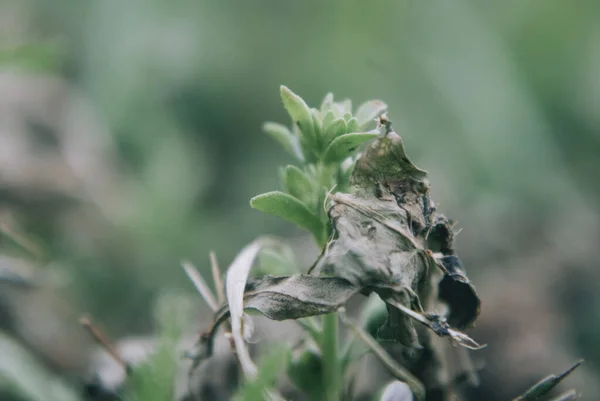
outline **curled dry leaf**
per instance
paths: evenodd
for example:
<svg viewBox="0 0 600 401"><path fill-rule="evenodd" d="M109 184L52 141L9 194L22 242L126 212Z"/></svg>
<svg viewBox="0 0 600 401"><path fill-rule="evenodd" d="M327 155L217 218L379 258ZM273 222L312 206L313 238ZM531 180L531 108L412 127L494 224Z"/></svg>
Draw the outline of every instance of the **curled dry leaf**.
<svg viewBox="0 0 600 401"><path fill-rule="evenodd" d="M215 328L229 316L238 320L243 308L254 309L274 320L292 319L334 312L352 296L357 293L369 294L375 292L387 304L388 318L378 335L417 348L421 346L412 320L418 320L439 336L448 336L457 344L474 349L481 347L459 330L471 325L479 314L480 302L453 249L452 222L438 214L429 193L429 183L426 172L416 167L407 157L400 136L391 130L391 124L382 116L380 134L358 159L351 178L353 194L337 193L331 197L333 202L328 212L334 234L307 276L301 274L283 277L263 276L246 281L233 273L227 277L237 277L235 311L226 306L217 311L212 331L205 338L206 354L210 355ZM448 309L443 315L435 312L441 308ZM242 283L246 287L242 301Z"/></svg>

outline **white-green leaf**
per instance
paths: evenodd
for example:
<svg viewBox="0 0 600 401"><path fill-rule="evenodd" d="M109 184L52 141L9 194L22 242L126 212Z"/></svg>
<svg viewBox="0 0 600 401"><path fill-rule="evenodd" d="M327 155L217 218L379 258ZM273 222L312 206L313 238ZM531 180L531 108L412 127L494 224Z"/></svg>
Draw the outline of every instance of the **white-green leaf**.
<svg viewBox="0 0 600 401"><path fill-rule="evenodd" d="M332 141L328 147L324 155L323 160L328 163L340 162L349 156L362 144L367 141L374 139L379 135L379 131L374 130L369 132L361 133L350 133L339 136Z"/></svg>
<svg viewBox="0 0 600 401"><path fill-rule="evenodd" d="M331 111L333 112L334 118L338 118L343 117L345 113L344 106L340 103L336 103L333 103L330 110Z"/></svg>
<svg viewBox="0 0 600 401"><path fill-rule="evenodd" d="M333 93L329 92L324 98L321 104L320 109L320 110L323 115L327 113L330 109L332 104L333 104L334 97Z"/></svg>
<svg viewBox="0 0 600 401"><path fill-rule="evenodd" d="M350 99L346 99L341 102L340 103L343 108L345 114L346 113L352 113L352 102Z"/></svg>
<svg viewBox="0 0 600 401"><path fill-rule="evenodd" d="M250 200L251 207L261 211L281 218L309 231L314 235L318 242L322 241L325 234L324 225L317 216L312 213L305 204L298 199L288 194L278 191L274 191L256 196Z"/></svg>
<svg viewBox="0 0 600 401"><path fill-rule="evenodd" d="M356 117L358 121L360 127L363 128L387 110L387 105L380 100L371 100L360 105L356 113Z"/></svg>
<svg viewBox="0 0 600 401"><path fill-rule="evenodd" d="M229 310L231 319L232 335L236 349L236 354L245 375L248 379L252 379L256 377L257 373L257 368L251 358L244 339L243 327L244 309L244 292L251 268L259 252L266 242L264 239L258 239L245 247L236 257L228 269L226 279L226 291Z"/></svg>
<svg viewBox="0 0 600 401"><path fill-rule="evenodd" d="M297 167L292 165L288 165L283 172L283 178L286 189L291 195L303 201L304 201L312 195L313 191L313 185L310 178L307 174Z"/></svg>
<svg viewBox="0 0 600 401"><path fill-rule="evenodd" d="M283 102L284 106L294 123L298 125L303 136L311 143L315 144L315 136L311 113L311 110L301 97L292 92L290 89L282 85L280 89L281 98Z"/></svg>
<svg viewBox="0 0 600 401"><path fill-rule="evenodd" d="M263 131L270 136L279 143L289 153L293 156L303 162L304 158L298 142L298 138L284 125L272 122L268 122L263 125Z"/></svg>
<svg viewBox="0 0 600 401"><path fill-rule="evenodd" d="M258 273L262 275L290 275L297 272L298 268L295 259L294 254L290 246L282 243L280 244L273 244L273 246L264 247L261 251L258 257Z"/></svg>

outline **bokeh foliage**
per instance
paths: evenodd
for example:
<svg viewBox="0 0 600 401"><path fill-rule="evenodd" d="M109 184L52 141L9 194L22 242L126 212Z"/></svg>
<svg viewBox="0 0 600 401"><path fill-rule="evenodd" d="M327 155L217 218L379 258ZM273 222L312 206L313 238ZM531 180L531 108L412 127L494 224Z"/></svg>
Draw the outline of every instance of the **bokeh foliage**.
<svg viewBox="0 0 600 401"><path fill-rule="evenodd" d="M151 301L163 286L190 286L177 269L179 259L186 256L208 270L208 250L214 250L225 263L257 234L272 233L291 237L314 252L301 233L275 218L268 218L248 207L248 198L277 187L276 166L293 163L260 128L264 120L287 121L276 90L283 82L315 105L328 90L343 98L363 99L380 98L387 102L397 131L404 137L417 164L428 167L436 198L465 230L456 242L475 282L490 269L510 269L523 259L540 257L560 278L552 309L566 320L558 335L564 347L586 357L591 366L600 367L600 348L596 343L600 330L600 298L590 283L597 282L598 241L600 230L600 158L600 78L600 3L593 1L478 2L469 0L422 2L403 1L257 2L139 1L13 0L0 15L3 55L20 54L13 49L43 49L14 65L4 56L1 69L60 77L89 100L118 162L115 174L124 186L108 186L118 200L95 212L102 232L88 242L48 225L43 207L37 212L41 217L24 227L47 244L51 259L61 261L74 276L73 288L83 306L119 334L151 326Z"/></svg>

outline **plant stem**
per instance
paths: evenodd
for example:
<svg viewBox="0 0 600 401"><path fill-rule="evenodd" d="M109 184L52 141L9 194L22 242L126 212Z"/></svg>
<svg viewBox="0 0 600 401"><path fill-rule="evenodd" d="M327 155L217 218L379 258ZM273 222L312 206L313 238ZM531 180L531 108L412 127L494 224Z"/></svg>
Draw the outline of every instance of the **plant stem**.
<svg viewBox="0 0 600 401"><path fill-rule="evenodd" d="M338 336L338 317L336 312L323 316L323 327L321 347L322 359L323 367L322 374L324 392L323 401L341 401L341 375L338 354L338 346L337 342Z"/></svg>
<svg viewBox="0 0 600 401"><path fill-rule="evenodd" d="M423 384L411 373L405 368L394 360L377 341L363 329L350 320L346 315L344 310L340 309L339 315L343 323L349 328L355 332L358 336L367 346L380 360L392 375L404 382L410 387L417 401L423 401L425 398L425 390Z"/></svg>
<svg viewBox="0 0 600 401"><path fill-rule="evenodd" d="M343 384L343 380L340 359L338 355L338 317L337 313L331 313L323 316L322 331L322 335L320 344L322 361L322 378L324 393L322 397L322 401L341 401ZM317 172L317 180L319 187L330 188L335 181L332 173L331 168L319 162L316 166ZM324 231L322 237L317 239L320 249L326 249L328 238L328 233ZM322 214L322 205L318 204L316 212L318 216Z"/></svg>

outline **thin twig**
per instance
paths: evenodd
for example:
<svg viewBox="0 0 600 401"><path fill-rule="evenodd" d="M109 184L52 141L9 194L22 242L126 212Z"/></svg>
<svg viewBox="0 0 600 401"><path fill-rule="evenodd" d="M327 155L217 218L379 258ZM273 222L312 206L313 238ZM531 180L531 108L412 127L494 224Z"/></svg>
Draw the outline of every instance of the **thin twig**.
<svg viewBox="0 0 600 401"><path fill-rule="evenodd" d="M451 328L441 316L433 315L425 316L410 309L393 299L389 298L385 301L402 312L423 324L433 331L439 336L449 336L452 341L457 344L472 350L478 350L486 347L487 345L481 345L467 335L457 330Z"/></svg>
<svg viewBox="0 0 600 401"><path fill-rule="evenodd" d="M213 279L217 294L217 298L219 305L223 305L226 301L224 284L222 280L219 267L217 262L215 253L211 251L209 255L210 257Z"/></svg>
<svg viewBox="0 0 600 401"><path fill-rule="evenodd" d="M129 365L125 362L117 348L111 343L101 331L93 322L91 316L82 316L79 321L82 326L86 329L95 342L103 348L124 370L128 374L130 370Z"/></svg>
<svg viewBox="0 0 600 401"><path fill-rule="evenodd" d="M13 228L11 224L7 222L3 221L0 224L0 232L5 235L24 250L29 253L38 261L42 260L44 256L44 252L38 244L30 238Z"/></svg>
<svg viewBox="0 0 600 401"><path fill-rule="evenodd" d="M360 339L367 345L380 360L392 375L404 382L410 387L417 401L421 401L425 399L425 390L423 384L405 368L398 364L375 340L372 336L359 326L350 320L343 309L339 309L339 315L342 323L355 332Z"/></svg>
<svg viewBox="0 0 600 401"><path fill-rule="evenodd" d="M187 275L203 298L212 310L215 312L220 308L215 298L210 289L200 274L196 269L190 262L186 261L182 261L181 265Z"/></svg>
<svg viewBox="0 0 600 401"><path fill-rule="evenodd" d="M576 400L580 398L580 396L575 389L570 389L570 390L548 401L572 401Z"/></svg>

